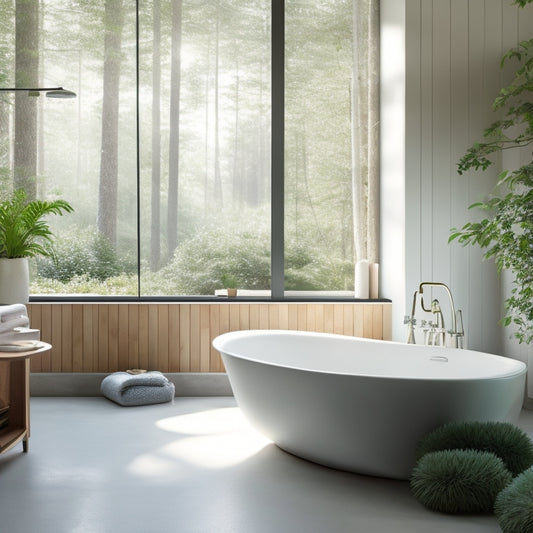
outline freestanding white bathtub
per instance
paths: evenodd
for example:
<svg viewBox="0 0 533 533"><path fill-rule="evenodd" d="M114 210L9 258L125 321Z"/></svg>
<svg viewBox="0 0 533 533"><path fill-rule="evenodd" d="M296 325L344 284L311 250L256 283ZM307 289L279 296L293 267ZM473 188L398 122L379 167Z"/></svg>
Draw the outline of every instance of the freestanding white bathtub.
<svg viewBox="0 0 533 533"><path fill-rule="evenodd" d="M408 479L415 463L415 449L420 438L435 427L452 420L504 421L516 422L522 405L525 383L526 365L520 361L473 351L405 344L328 334L292 331L252 330L227 333L214 338L213 346L221 353L235 397L244 414L257 429L283 449L302 458L334 468L387 478Z"/></svg>

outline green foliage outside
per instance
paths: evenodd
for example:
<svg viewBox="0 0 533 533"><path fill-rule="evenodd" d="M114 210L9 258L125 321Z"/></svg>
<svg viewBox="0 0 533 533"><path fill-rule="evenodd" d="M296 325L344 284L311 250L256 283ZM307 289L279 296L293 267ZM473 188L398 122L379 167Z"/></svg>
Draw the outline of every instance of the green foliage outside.
<svg viewBox="0 0 533 533"><path fill-rule="evenodd" d="M263 233L244 229L239 232L230 233L215 229L207 229L179 246L172 261L162 270L162 277L170 281L171 286L169 294L206 294L214 295L215 290L223 287L222 277L231 274L235 279L237 288L258 289L267 289L270 285L270 243L267 235Z"/></svg>
<svg viewBox="0 0 533 533"><path fill-rule="evenodd" d="M233 276L236 288L252 290L270 290L270 237L268 231L251 224L253 231L246 228L214 228L210 227L196 233L195 237L184 242L178 247L172 261L158 273L143 272L142 276L143 294L182 294L213 295L217 289L223 288L225 277ZM331 290L342 290L346 272L351 265L323 256L318 257L307 247L290 246L287 251L285 260L286 290L317 290L321 287L325 273L338 272L339 274L330 278Z"/></svg>
<svg viewBox="0 0 533 533"><path fill-rule="evenodd" d="M500 175L493 196L485 201L476 203L469 207L483 210L484 218L479 222L469 222L460 229L453 228L449 241L457 240L464 245L470 244L479 246L485 250L484 258L494 258L499 273L505 268L512 272L514 279L511 295L505 302L507 314L501 322L506 326L513 324L518 328L515 335L519 342L531 343L533 339L533 162L531 158L527 163L515 169L504 170ZM529 147L533 141L533 105L531 98L533 91L533 39L522 42L503 56L502 64L515 60L517 69L512 83L502 89L493 103L493 111L500 113L502 118L496 121L484 131L484 142L474 143L457 165L460 175L471 169L484 171L495 162L489 156L508 150ZM532 0L514 2L522 7Z"/></svg>
<svg viewBox="0 0 533 533"><path fill-rule="evenodd" d="M86 275L73 277L69 282L61 282L55 279L40 277L36 274L30 281L30 292L34 295L46 295L51 294L63 296L79 295L86 296L100 296L103 294L111 296L137 296L137 277L124 274L119 276L111 277L101 281L94 278L90 278Z"/></svg>
<svg viewBox="0 0 533 533"><path fill-rule="evenodd" d="M156 273L143 267L141 275L141 290L144 295L211 295L224 286L224 277L233 276L237 288L255 290L270 290L270 243L269 232L252 221L250 229L233 225L223 228L207 227L197 231L196 235L180 244L171 262ZM59 233L54 258L41 258L36 261L36 273L32 278L31 293L137 295L137 272L134 260L125 261L124 256L118 257L106 240L93 229L82 230L75 227ZM331 290L343 290L345 277L353 267L351 263L337 260L311 251L310 247L294 245L288 248L286 255L286 290L320 290L325 276L329 275Z"/></svg>
<svg viewBox="0 0 533 533"><path fill-rule="evenodd" d="M86 277L101 281L126 273L136 273L135 265L129 265L125 262L119 260L113 248L103 235L92 229L82 230L76 226L66 231L58 232L58 241L55 248L55 256L51 258L39 258L36 262L39 275L46 278L57 280L61 282L68 282L75 278Z"/></svg>

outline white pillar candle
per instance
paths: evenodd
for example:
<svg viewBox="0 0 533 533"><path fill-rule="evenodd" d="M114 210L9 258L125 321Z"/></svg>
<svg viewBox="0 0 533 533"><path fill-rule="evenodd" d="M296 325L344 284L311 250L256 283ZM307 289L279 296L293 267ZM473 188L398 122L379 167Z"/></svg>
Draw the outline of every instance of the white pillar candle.
<svg viewBox="0 0 533 533"><path fill-rule="evenodd" d="M370 299L379 299L379 263L371 263L369 266L369 295Z"/></svg>
<svg viewBox="0 0 533 533"><path fill-rule="evenodd" d="M368 260L364 259L356 262L355 268L355 298L362 299L369 299L369 264Z"/></svg>

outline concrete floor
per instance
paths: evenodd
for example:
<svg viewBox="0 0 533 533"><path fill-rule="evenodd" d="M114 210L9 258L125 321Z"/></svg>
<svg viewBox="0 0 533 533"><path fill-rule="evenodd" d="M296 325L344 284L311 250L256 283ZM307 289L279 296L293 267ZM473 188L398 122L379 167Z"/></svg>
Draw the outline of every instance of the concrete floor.
<svg viewBox="0 0 533 533"><path fill-rule="evenodd" d="M31 399L32 433L28 454L23 454L21 444L0 457L0 533L170 533L379 533L450 533L499 532L494 516L452 516L429 512L411 496L408 483L355 475L318 466L285 453L254 431L243 418L232 397L176 398L173 403L130 408L120 407L103 398L53 398L35 397ZM524 410L519 424L533 435L533 412Z"/></svg>

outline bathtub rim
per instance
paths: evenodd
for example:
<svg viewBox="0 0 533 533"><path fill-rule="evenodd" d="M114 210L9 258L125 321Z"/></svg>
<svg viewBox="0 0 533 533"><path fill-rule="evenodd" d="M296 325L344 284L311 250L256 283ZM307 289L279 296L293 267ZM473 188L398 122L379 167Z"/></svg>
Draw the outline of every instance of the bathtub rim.
<svg viewBox="0 0 533 533"><path fill-rule="evenodd" d="M223 340L233 338L254 337L259 335L272 336L279 334L287 336L298 336L343 339L351 339L376 344L384 344L402 346L408 345L401 342L344 335L333 333L296 330L268 329L252 329L250 330L238 330L222 333L213 339L212 345L220 354L260 364L303 372L318 374L359 377L367 379L390 380L448 382L456 381L467 382L514 379L527 373L527 365L523 362L513 358L467 349L461 349L438 347L430 347L422 345L410 345L415 349L427 348L437 350L441 353L452 352L456 353L467 352L511 362L516 365L516 370L506 372L500 375L488 376L461 376L457 377L435 376L411 376L381 375L366 373L343 372L330 370L320 370L298 366L277 363L222 349Z"/></svg>

